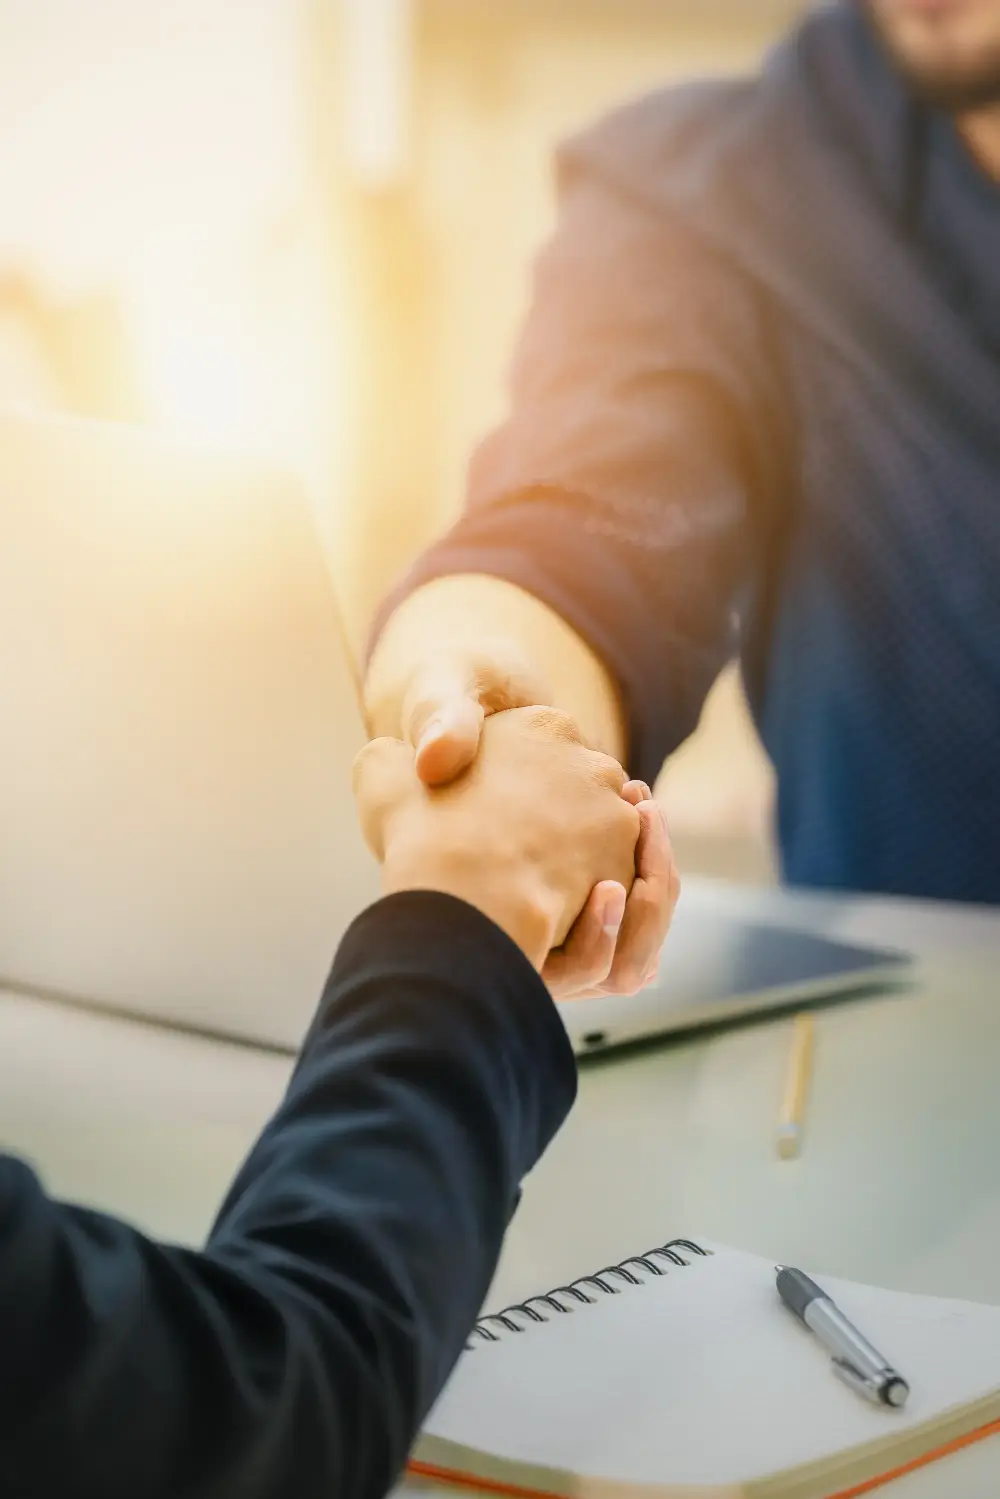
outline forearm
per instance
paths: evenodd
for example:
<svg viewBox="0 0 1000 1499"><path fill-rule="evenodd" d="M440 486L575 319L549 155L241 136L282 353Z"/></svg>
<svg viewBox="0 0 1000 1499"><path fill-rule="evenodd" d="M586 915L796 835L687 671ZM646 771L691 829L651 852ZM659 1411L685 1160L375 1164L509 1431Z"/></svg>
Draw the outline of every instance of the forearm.
<svg viewBox="0 0 1000 1499"><path fill-rule="evenodd" d="M0 1161L0 1491L28 1499L134 1499L278 1499L278 1495L380 1499L396 1477L421 1420L458 1355L489 1284L521 1179L557 1127L572 1098L574 1073L565 1034L541 982L510 942L478 913L440 896L411 895L380 904L349 933L286 1100L241 1171L203 1255L151 1242L120 1222L50 1201L24 1167Z"/></svg>
<svg viewBox="0 0 1000 1499"><path fill-rule="evenodd" d="M370 663L366 686L366 706L372 734L400 735L401 714L407 686L417 667L445 652L458 639L466 650L501 638L514 644L547 685L552 704L573 714L589 742L624 763L627 749L624 718L615 682L598 656L558 613L525 590L501 578L482 574L436 577L402 600L383 628Z"/></svg>
<svg viewBox="0 0 1000 1499"><path fill-rule="evenodd" d="M651 785L668 756L696 726L706 693L735 648L733 613L761 599L770 536L780 537L790 485L790 411L767 304L755 285L657 202L651 191L671 160L645 106L635 106L571 144L559 155L560 209L556 232L537 262L531 306L512 362L508 416L472 456L464 510L451 530L420 558L383 613L367 696L375 729L398 734L400 686L408 664L479 635L507 634L525 648L550 682L554 701L577 717L588 736Z"/></svg>

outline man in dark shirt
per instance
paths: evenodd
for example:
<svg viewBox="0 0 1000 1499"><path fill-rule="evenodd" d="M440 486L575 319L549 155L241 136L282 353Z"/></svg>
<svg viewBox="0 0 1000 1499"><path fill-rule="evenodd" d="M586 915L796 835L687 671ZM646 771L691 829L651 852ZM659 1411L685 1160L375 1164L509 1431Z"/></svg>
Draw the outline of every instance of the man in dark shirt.
<svg viewBox="0 0 1000 1499"><path fill-rule="evenodd" d="M710 683L737 651L757 726L778 773L778 836L785 876L797 884L1000 902L1000 122L1000 0L845 0L810 14L755 78L670 89L622 109L559 153L560 223L537 268L533 302L513 370L511 414L472 462L467 509L451 533L425 556L381 619L368 682L369 707L379 731L409 734L428 782L446 779L474 753L483 710L535 696L568 708L590 736L651 783L665 758L694 727ZM623 987L644 966L624 949L605 987Z"/></svg>
<svg viewBox="0 0 1000 1499"><path fill-rule="evenodd" d="M382 861L385 895L347 933L283 1104L241 1169L202 1254L158 1243L99 1213L51 1201L26 1165L0 1155L0 1496L15 1499L380 1499L397 1477L419 1424L454 1364L487 1290L520 1184L561 1123L575 1095L575 1070L566 1035L537 971L587 901L613 949L629 885L669 908L677 891L661 815L640 786L626 785L619 765L583 747L568 724L548 710L525 710L493 718L474 772L443 793L428 793L414 775L412 750L385 741L370 747L359 766L357 791L366 835Z"/></svg>

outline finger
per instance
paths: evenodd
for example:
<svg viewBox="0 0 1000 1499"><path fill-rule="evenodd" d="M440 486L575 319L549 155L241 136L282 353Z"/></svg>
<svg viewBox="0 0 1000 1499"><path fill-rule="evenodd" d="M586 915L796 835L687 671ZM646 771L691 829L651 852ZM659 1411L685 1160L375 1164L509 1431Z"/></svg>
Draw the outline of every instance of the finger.
<svg viewBox="0 0 1000 1499"><path fill-rule="evenodd" d="M478 749L483 714L479 702L474 672L459 659L449 657L416 675L402 705L402 735L416 750L416 773L427 785L443 784L453 779L474 759Z"/></svg>
<svg viewBox="0 0 1000 1499"><path fill-rule="evenodd" d="M595 782L621 794L626 782L625 773L618 761L611 756L589 747L578 722L572 715L560 709L542 705L532 706L504 713L503 727L513 735L521 735L526 728L533 734L549 741L583 751ZM494 732L503 732L498 723Z"/></svg>
<svg viewBox="0 0 1000 1499"><path fill-rule="evenodd" d="M572 998L601 985L607 977L613 964L616 944L626 908L626 893L624 887L613 881L605 881L596 885L563 946L550 954L542 970L542 976L554 998L561 999Z"/></svg>
<svg viewBox="0 0 1000 1499"><path fill-rule="evenodd" d="M631 805L636 806L643 802L652 800L652 792L645 782L638 780L628 780L622 788L621 794Z"/></svg>
<svg viewBox="0 0 1000 1499"><path fill-rule="evenodd" d="M551 702L551 690L542 675L523 659L520 649L502 637L478 642L475 654L457 651L442 657L417 674L402 706L402 733L417 751L417 773L427 785L446 784L470 765L478 751L484 717L504 710Z"/></svg>
<svg viewBox="0 0 1000 1499"><path fill-rule="evenodd" d="M466 700L480 704L485 715L552 701L547 681L534 668L525 665L518 650L502 639L479 642L474 655L460 650L442 653L417 673L404 699L401 712L403 737L417 747L443 706Z"/></svg>
<svg viewBox="0 0 1000 1499"><path fill-rule="evenodd" d="M604 993L633 994L650 980L658 962L680 891L680 885L671 849L665 816L657 803L648 800L639 805L640 832L636 848L636 876L627 904L613 964L603 987Z"/></svg>
<svg viewBox="0 0 1000 1499"><path fill-rule="evenodd" d="M428 786L446 785L457 778L475 760L480 746L484 712L477 699L465 696L447 699L437 704L432 715L426 722L416 743L415 767L418 777Z"/></svg>
<svg viewBox="0 0 1000 1499"><path fill-rule="evenodd" d="M379 738L368 743L355 758L352 769L352 782L363 834L374 856L381 861L385 851L385 828L393 812L414 785L414 756L411 747L398 740L387 738Z"/></svg>

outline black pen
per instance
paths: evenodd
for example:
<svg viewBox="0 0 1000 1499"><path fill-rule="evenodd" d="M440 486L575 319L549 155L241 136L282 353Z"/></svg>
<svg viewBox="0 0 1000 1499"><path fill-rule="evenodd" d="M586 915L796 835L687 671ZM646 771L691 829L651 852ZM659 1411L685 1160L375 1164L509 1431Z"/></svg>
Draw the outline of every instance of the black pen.
<svg viewBox="0 0 1000 1499"><path fill-rule="evenodd" d="M832 1357L834 1371L849 1387L873 1402L896 1408L904 1406L909 1393L908 1383L849 1321L828 1296L800 1270L777 1266L777 1285L781 1301L806 1325Z"/></svg>

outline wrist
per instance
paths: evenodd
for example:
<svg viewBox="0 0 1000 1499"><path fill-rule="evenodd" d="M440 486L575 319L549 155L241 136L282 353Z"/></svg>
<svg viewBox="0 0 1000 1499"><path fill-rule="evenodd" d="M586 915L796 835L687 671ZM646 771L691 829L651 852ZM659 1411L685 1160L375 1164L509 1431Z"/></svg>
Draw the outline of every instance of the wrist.
<svg viewBox="0 0 1000 1499"><path fill-rule="evenodd" d="M381 870L382 894L388 895L411 891L431 891L452 896L476 908L509 936L537 970L541 969L554 943L557 916L542 892L532 888L533 882L521 871L519 876L507 876L498 868L484 869L481 854L473 860L457 856L389 849Z"/></svg>

